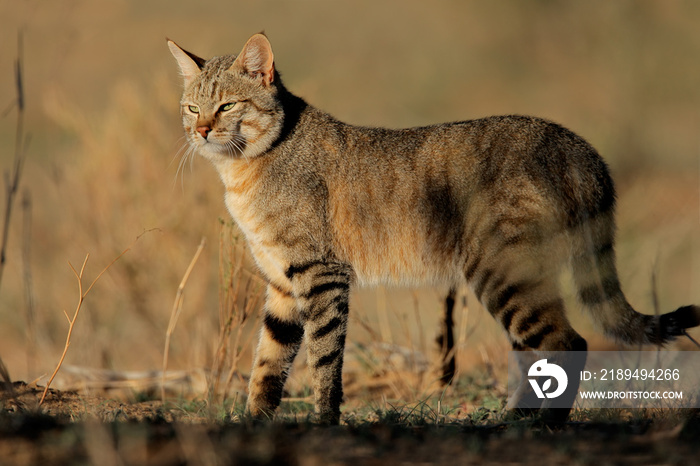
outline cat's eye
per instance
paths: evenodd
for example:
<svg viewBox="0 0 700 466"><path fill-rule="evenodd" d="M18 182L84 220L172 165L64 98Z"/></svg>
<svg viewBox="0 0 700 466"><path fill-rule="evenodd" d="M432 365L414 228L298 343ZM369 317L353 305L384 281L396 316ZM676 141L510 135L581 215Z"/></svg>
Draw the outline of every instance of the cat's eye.
<svg viewBox="0 0 700 466"><path fill-rule="evenodd" d="M199 108L198 106L190 105L189 104L188 108L190 112L197 114L199 113Z"/></svg>
<svg viewBox="0 0 700 466"><path fill-rule="evenodd" d="M235 102L233 103L227 103L222 105L219 109L219 111L228 111L232 109L234 107L235 103Z"/></svg>

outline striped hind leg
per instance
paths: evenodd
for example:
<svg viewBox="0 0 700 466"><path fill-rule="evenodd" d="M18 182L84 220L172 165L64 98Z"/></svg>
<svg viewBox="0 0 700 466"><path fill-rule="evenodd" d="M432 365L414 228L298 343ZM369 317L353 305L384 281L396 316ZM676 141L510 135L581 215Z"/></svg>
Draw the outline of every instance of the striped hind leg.
<svg viewBox="0 0 700 466"><path fill-rule="evenodd" d="M253 365L249 386L249 394L246 409L249 414L256 418L271 418L281 401L284 384L287 378L288 372L299 349L303 337L304 331L298 312L295 298L290 294L268 284L266 301L264 311L263 323Z"/></svg>
<svg viewBox="0 0 700 466"><path fill-rule="evenodd" d="M350 269L341 264L318 262L313 262L291 268L286 272L293 284L305 330L309 366L315 399L315 412L319 422L327 424L338 424L340 417L340 405L343 399L342 376L343 357L347 329L349 294L351 275Z"/></svg>
<svg viewBox="0 0 700 466"><path fill-rule="evenodd" d="M561 422L565 421L574 403L578 391L579 381L578 375L585 362L586 342L570 325L566 317L563 302L559 296L554 283L546 283L541 285L515 286L521 292L505 299L513 290L508 285L499 292L495 290L494 298L487 300L490 311L501 323L508 334L517 356L521 379L518 388L507 404L509 408L524 412L540 408L540 418L549 422ZM563 368L569 375L565 391L555 399L546 398L540 399L533 391L529 376L534 363L544 359L550 364L555 364ZM578 355L571 352L583 352L584 356Z"/></svg>
<svg viewBox="0 0 700 466"><path fill-rule="evenodd" d="M483 263L492 265L468 268L477 298L484 304L487 309L501 324L508 334L514 350L523 352L518 358L521 376L520 384L508 403L509 409L520 408L524 411L542 409L541 416L548 421L561 421L565 420L575 400L579 382L578 377L569 377L567 389L556 400L536 398L528 379L528 370L535 361L547 358L549 362L563 366L569 373L578 375L578 371L582 369L581 356L565 353L571 351L586 352L586 342L571 326L566 316L558 285L558 268L548 263L544 265L544 259L527 255L522 256L524 263L513 263L513 255L503 258L494 258ZM552 406L568 406L560 409Z"/></svg>

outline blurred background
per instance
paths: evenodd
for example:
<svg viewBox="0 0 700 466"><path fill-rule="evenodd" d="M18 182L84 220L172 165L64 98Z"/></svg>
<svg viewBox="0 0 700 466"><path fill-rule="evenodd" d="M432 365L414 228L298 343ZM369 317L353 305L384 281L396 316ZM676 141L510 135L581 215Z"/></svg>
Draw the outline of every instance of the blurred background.
<svg viewBox="0 0 700 466"><path fill-rule="evenodd" d="M167 35L189 51L204 57L238 52L250 34L265 30L273 46L277 65L289 90L348 123L402 127L512 113L531 114L558 121L590 141L609 162L618 186L619 270L628 299L642 312L653 313L655 298L663 312L700 300L700 3L689 0L489 1L357 0L244 1L88 0L1 0L0 45L0 170L10 173L14 152L17 109L14 70L20 33L22 38L27 156L10 225L6 265L0 288L0 354L14 379L33 380L52 371L64 345L67 327L64 310L71 316L80 295L69 262L78 269L89 252L84 281L88 285L105 266L131 244L131 249L99 280L86 299L74 331L66 365L120 371L152 370L161 368L165 337L178 285L202 237L208 242L185 287L182 311L171 339L169 369L211 369L221 345L220 276L220 219L226 219L222 187L214 169L201 159L178 169L184 141L178 115L181 80L164 40ZM399 290L381 288L353 293L349 350L365 345L394 345L433 360L443 289ZM505 359L506 338L470 295L457 309L458 363L464 368ZM231 348L241 350L239 370L248 372L253 344L247 339L258 324L252 316ZM594 349L608 346L573 304L569 315ZM253 266L244 266L240 299L258 289L247 285ZM239 259L246 249L239 247L233 251ZM304 380L300 368L295 380Z"/></svg>

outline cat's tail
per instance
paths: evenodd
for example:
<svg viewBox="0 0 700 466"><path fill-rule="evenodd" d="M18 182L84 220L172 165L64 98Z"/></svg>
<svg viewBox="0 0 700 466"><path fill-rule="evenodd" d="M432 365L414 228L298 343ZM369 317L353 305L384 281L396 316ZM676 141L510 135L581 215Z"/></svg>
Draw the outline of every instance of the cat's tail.
<svg viewBox="0 0 700 466"><path fill-rule="evenodd" d="M614 221L610 212L588 222L575 233L574 250L572 256L572 267L579 300L592 315L595 322L601 326L605 334L621 342L629 344L650 344L661 345L685 333L686 329L700 325L700 306L695 305L683 306L670 313L655 315L647 315L637 312L628 302L621 289L615 263L614 238Z"/></svg>

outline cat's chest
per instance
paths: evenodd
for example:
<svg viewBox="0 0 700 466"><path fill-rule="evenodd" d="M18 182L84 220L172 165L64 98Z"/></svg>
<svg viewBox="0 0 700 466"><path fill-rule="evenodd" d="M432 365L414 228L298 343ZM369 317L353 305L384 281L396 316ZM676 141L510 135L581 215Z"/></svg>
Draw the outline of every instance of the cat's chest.
<svg viewBox="0 0 700 466"><path fill-rule="evenodd" d="M231 192L227 192L225 198L225 204L229 213L238 226L248 242L252 245L264 246L265 249L276 250L277 242L276 238L280 236L279 231L285 229L285 219L275 212L277 209L270 208L271 203L269 199L253 196L243 196Z"/></svg>
<svg viewBox="0 0 700 466"><path fill-rule="evenodd" d="M248 241L252 243L257 243L266 242L267 238L276 227L265 220L268 215L266 206L270 204L266 199L266 194L264 188L259 181L241 179L234 183L224 183L226 188L225 200L225 204L231 216L236 222Z"/></svg>
<svg viewBox="0 0 700 466"><path fill-rule="evenodd" d="M280 232L287 228L285 216L280 214L285 210L285 200L276 194L274 180L270 180L263 166L253 162L242 164L229 164L218 168L226 190L225 199L225 204L229 212L248 242L258 264L270 278L282 273L286 266L285 251L280 245L278 239Z"/></svg>

